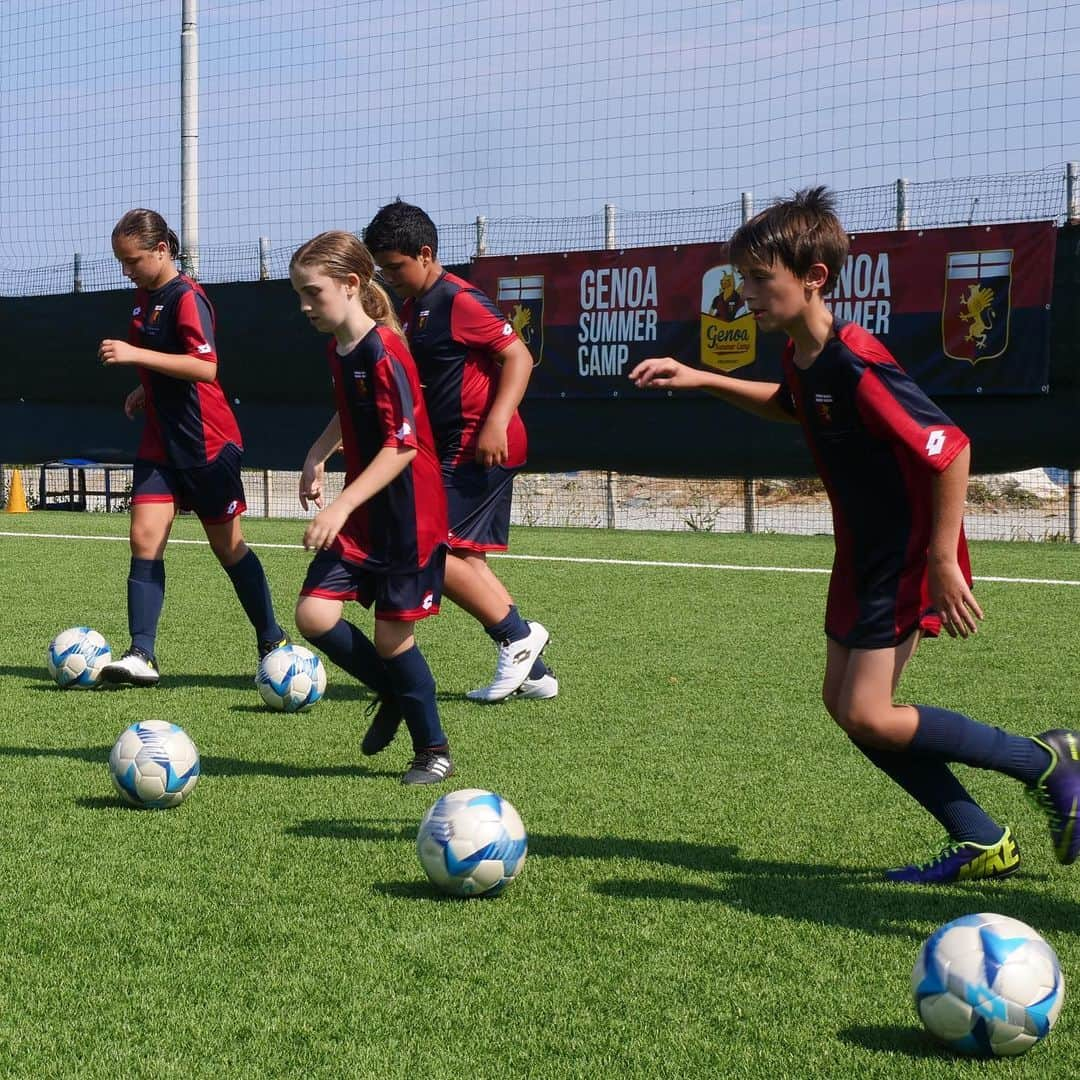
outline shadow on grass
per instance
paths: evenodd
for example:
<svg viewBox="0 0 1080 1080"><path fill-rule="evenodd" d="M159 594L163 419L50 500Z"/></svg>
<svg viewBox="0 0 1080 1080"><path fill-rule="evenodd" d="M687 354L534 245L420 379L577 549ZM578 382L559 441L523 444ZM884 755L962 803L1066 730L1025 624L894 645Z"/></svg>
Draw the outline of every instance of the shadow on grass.
<svg viewBox="0 0 1080 1080"><path fill-rule="evenodd" d="M621 901L654 900L721 904L747 913L901 936L922 941L927 923L936 926L973 911L997 911L1019 919L1047 933L1076 932L1080 909L1076 903L1046 895L1041 887L1049 877L1034 873L999 881L929 888L891 885L881 879L881 870L745 858L734 845L716 845L607 836L572 836L529 832L529 857L585 860L599 865L613 861L633 861L711 875L711 881L681 880L677 877L627 876L596 882L594 892ZM295 835L353 841L398 843L415 838L415 824L387 826L374 821L317 819L302 822L288 830Z"/></svg>
<svg viewBox="0 0 1080 1080"><path fill-rule="evenodd" d="M257 692L254 683L254 670L251 675L188 674L165 671L152 691L158 693L175 689L206 688ZM27 679L35 691L60 692L43 665L39 666L0 665L0 675ZM342 676L346 681L329 682L325 696L328 701L358 701L366 704L374 700L374 693L347 676ZM469 702L465 692L436 692L437 700L444 702ZM89 693L113 693L143 689L125 685L103 685ZM232 706L233 711L252 712L273 712L264 706L259 704L240 704ZM84 694L89 691L66 691L72 694Z"/></svg>
<svg viewBox="0 0 1080 1080"><path fill-rule="evenodd" d="M360 778L400 777L400 770L375 770L362 765L307 765L292 763L241 759L200 754L203 775L237 777L256 775L286 778L332 777L353 776ZM57 757L107 765L111 746L63 748L20 747L0 745L0 757Z"/></svg>
<svg viewBox="0 0 1080 1080"><path fill-rule="evenodd" d="M892 1025L851 1027L838 1032L837 1037L842 1041L861 1048L882 1053L898 1054L917 1059L940 1059L944 1065L946 1060L957 1060L957 1055L952 1054L914 1022L911 1026Z"/></svg>

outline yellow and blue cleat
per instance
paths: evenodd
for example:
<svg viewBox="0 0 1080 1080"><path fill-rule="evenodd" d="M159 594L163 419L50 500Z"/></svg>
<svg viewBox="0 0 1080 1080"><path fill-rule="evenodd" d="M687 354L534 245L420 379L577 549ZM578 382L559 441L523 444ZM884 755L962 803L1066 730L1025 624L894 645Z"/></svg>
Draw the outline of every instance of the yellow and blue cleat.
<svg viewBox="0 0 1080 1080"><path fill-rule="evenodd" d="M947 838L942 848L927 861L885 871L885 878L890 882L913 884L949 884L961 881L1003 878L1014 874L1020 865L1020 855L1010 828L1006 826L1000 839L993 844L981 845L970 841L962 842Z"/></svg>

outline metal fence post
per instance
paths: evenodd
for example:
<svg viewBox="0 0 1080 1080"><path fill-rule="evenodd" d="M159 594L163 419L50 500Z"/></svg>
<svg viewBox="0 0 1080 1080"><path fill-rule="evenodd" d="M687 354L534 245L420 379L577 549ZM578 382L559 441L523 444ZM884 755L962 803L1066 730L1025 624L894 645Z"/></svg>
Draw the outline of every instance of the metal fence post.
<svg viewBox="0 0 1080 1080"><path fill-rule="evenodd" d="M76 293L83 293L82 263L82 257L80 252L75 252L73 262L73 291Z"/></svg>
<svg viewBox="0 0 1080 1080"><path fill-rule="evenodd" d="M1067 492L1068 506L1068 537L1070 543L1080 543L1080 471L1070 469Z"/></svg>
<svg viewBox="0 0 1080 1080"><path fill-rule="evenodd" d="M270 257L270 241L268 237L259 236L259 281L266 281L270 279L269 259Z"/></svg>
<svg viewBox="0 0 1080 1080"><path fill-rule="evenodd" d="M613 470L606 470L606 506L607 528L613 530L616 526L615 498L614 493L614 474Z"/></svg>
<svg viewBox="0 0 1080 1080"><path fill-rule="evenodd" d="M1066 219L1068 225L1080 224L1080 162L1068 162L1066 170Z"/></svg>
<svg viewBox="0 0 1080 1080"><path fill-rule="evenodd" d="M488 250L487 233L487 220L486 216L478 215L475 222L476 234L476 257L486 256Z"/></svg>
<svg viewBox="0 0 1080 1080"><path fill-rule="evenodd" d="M744 512L744 530L747 534L756 532L756 486L754 477L750 476L744 478L743 494ZM741 208L743 224L747 222L753 217L753 203L752 192L742 192L741 199Z"/></svg>
<svg viewBox="0 0 1080 1080"><path fill-rule="evenodd" d="M608 250L613 250L617 247L616 224L616 207L612 204L604 204L604 247Z"/></svg>
<svg viewBox="0 0 1080 1080"><path fill-rule="evenodd" d="M181 59L181 250L183 268L188 275L197 279L199 275L199 194L198 157L199 122L198 103L198 51L197 0L182 0Z"/></svg>
<svg viewBox="0 0 1080 1080"><path fill-rule="evenodd" d="M910 225L910 219L908 205L908 193L909 181L905 178L898 178L895 185L896 195L896 230L901 231L909 229Z"/></svg>

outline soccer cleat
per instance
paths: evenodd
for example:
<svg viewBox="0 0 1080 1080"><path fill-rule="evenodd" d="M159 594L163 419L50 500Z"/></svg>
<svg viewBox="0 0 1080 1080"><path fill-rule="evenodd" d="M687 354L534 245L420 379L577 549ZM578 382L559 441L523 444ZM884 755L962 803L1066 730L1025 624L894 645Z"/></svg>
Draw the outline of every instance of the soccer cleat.
<svg viewBox="0 0 1080 1080"><path fill-rule="evenodd" d="M290 637L285 633L279 640L268 642L259 642L258 649L259 657L260 661L276 649L284 646L290 644Z"/></svg>
<svg viewBox="0 0 1080 1080"><path fill-rule="evenodd" d="M419 785L432 784L441 782L454 774L453 763L448 750L427 749L417 751L401 781L402 785Z"/></svg>
<svg viewBox="0 0 1080 1080"><path fill-rule="evenodd" d="M1028 788L1028 793L1047 814L1055 856L1060 863L1066 865L1073 863L1080 854L1080 830L1077 826L1080 815L1080 732L1058 729L1042 733L1033 740L1050 752L1051 763L1036 783Z"/></svg>
<svg viewBox="0 0 1080 1080"><path fill-rule="evenodd" d="M492 703L503 701L519 689L526 680L536 660L548 643L549 637L548 631L538 622L528 622L529 633L525 638L512 642L503 642L498 647L498 660L494 679L488 686L466 692L466 697L471 700Z"/></svg>
<svg viewBox="0 0 1080 1080"><path fill-rule="evenodd" d="M373 715L370 725L362 740L361 749L364 756L372 756L384 750L393 741L402 720L400 709L392 696L379 696L367 709L368 715Z"/></svg>
<svg viewBox="0 0 1080 1080"><path fill-rule="evenodd" d="M159 682L159 674L156 659L143 650L133 646L119 660L114 661L102 668L101 675L102 680L115 685L128 684L138 686L153 686Z"/></svg>
<svg viewBox="0 0 1080 1080"><path fill-rule="evenodd" d="M513 694L513 698L540 699L550 699L556 697L559 691L559 684L554 674L550 670L538 679L527 678Z"/></svg>
<svg viewBox="0 0 1080 1080"><path fill-rule="evenodd" d="M942 848L928 861L888 870L884 876L890 882L912 884L947 884L968 880L981 880L1006 877L1016 872L1020 864L1020 854L1009 827L1006 827L1000 839L993 844L983 845L972 842L959 842L947 838Z"/></svg>

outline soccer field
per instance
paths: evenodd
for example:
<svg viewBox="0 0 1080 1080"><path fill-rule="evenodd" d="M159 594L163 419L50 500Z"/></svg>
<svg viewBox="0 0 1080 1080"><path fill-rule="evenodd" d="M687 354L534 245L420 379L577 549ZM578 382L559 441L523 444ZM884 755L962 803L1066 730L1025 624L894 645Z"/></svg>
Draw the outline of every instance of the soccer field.
<svg viewBox="0 0 1080 1080"><path fill-rule="evenodd" d="M497 569L525 612L553 633L547 656L562 684L558 699L478 707L463 696L489 679L495 654L479 626L452 605L417 629L433 671L458 774L447 784L425 789L399 785L410 752L404 735L378 758L360 757L366 696L334 667L326 700L299 717L267 712L251 683L256 660L249 625L193 519L178 520L166 558L168 590L158 643L163 683L153 690L59 692L43 664L47 641L63 627L88 623L125 649L126 516L40 513L0 516L0 711L0 1075L15 1077L609 1077L1056 1077L1076 1076L1080 1059L1080 1003L1070 999L1080 971L1080 868L1056 865L1042 816L1004 776L958 769L996 818L1012 825L1025 861L1010 880L926 890L884 884L880 868L927 853L938 839L938 825L863 759L827 717L818 697L830 538L519 529ZM1080 552L1066 545L973 544L977 594L988 617L975 639L926 642L903 680L902 697L950 707L1022 733L1080 725ZM1056 949L1067 979L1064 1012L1047 1042L1011 1063L968 1061L945 1054L922 1031L911 1003L909 976L921 941L941 922L985 910L1030 922ZM524 873L498 900L443 900L428 883L415 854L416 825L437 794L454 787L492 788L516 805L530 834ZM181 808L151 814L125 809L113 792L106 763L111 743L127 724L150 717L181 723L201 750L204 776ZM248 521L244 528L263 561L286 627L307 563L298 522Z"/></svg>

